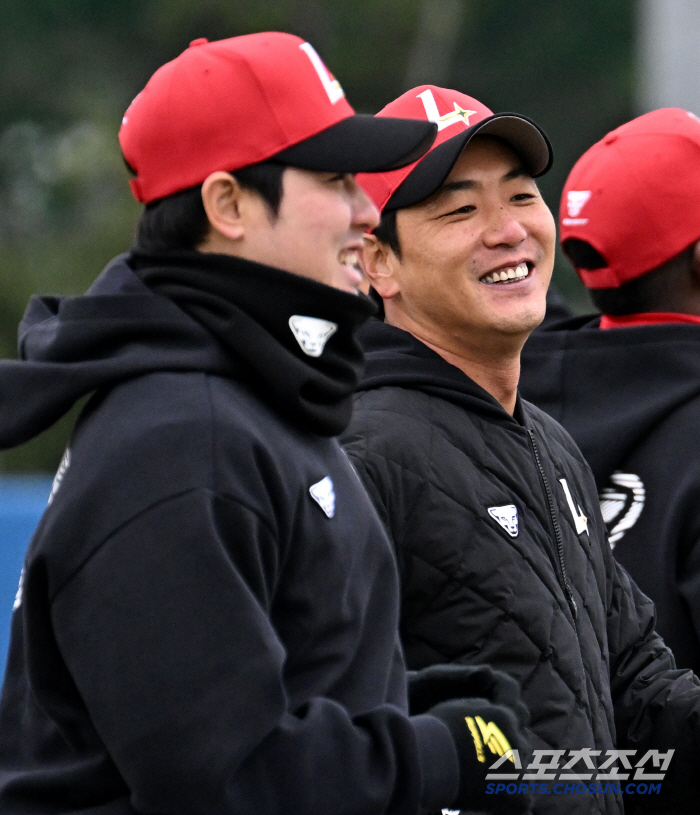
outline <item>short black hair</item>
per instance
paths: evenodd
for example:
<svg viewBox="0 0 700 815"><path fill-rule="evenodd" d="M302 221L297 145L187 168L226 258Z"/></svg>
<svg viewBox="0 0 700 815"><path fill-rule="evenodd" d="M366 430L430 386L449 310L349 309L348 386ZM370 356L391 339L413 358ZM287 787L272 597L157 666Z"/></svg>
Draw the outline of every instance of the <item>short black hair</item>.
<svg viewBox="0 0 700 815"><path fill-rule="evenodd" d="M690 265L693 244L680 253L659 266L615 288L596 289L592 288L587 289L596 307L604 314L612 316L621 316L674 309L667 305L669 296L673 294L674 285L671 278ZM608 267L606 259L589 242L571 238L563 242L562 248L576 268L591 270Z"/></svg>
<svg viewBox="0 0 700 815"><path fill-rule="evenodd" d="M136 233L136 248L141 251L150 252L193 250L205 239L209 229L209 222L203 205L200 184L153 201L146 205L138 221ZM272 161L266 161L239 169L232 173L242 187L258 193L267 205L273 219L278 217L283 191L282 179L286 165Z"/></svg>
<svg viewBox="0 0 700 815"><path fill-rule="evenodd" d="M396 221L396 216L397 210L382 211L380 223L373 231L373 233L381 243L389 246L400 261L401 257L401 250Z"/></svg>

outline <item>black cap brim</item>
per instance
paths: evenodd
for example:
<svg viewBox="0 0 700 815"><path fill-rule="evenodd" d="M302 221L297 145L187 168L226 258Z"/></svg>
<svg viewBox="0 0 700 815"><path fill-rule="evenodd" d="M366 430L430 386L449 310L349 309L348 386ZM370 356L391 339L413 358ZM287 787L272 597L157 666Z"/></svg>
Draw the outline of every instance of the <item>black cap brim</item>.
<svg viewBox="0 0 700 815"><path fill-rule="evenodd" d="M524 163L533 178L543 175L550 169L553 158L552 148L548 138L542 129L526 117L512 113L500 113L487 118L437 146L420 161L393 194L385 206L384 211L394 210L414 205L428 198L442 186L465 147L475 135L488 135L496 137L507 143Z"/></svg>
<svg viewBox="0 0 700 815"><path fill-rule="evenodd" d="M340 173L378 172L398 169L416 161L428 151L434 142L437 132L437 126L431 122L401 118L377 117L370 115L357 114L347 118L311 137L276 154L272 159L304 169Z"/></svg>

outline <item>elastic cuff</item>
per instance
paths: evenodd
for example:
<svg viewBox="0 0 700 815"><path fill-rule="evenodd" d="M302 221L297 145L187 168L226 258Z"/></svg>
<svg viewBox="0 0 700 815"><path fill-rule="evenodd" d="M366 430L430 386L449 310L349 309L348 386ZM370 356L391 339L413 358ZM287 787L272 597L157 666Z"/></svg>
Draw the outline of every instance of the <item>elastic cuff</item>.
<svg viewBox="0 0 700 815"><path fill-rule="evenodd" d="M448 727L433 716L425 714L410 718L416 735L422 774L422 807L428 811L450 807L458 795L460 784L460 768L456 748Z"/></svg>

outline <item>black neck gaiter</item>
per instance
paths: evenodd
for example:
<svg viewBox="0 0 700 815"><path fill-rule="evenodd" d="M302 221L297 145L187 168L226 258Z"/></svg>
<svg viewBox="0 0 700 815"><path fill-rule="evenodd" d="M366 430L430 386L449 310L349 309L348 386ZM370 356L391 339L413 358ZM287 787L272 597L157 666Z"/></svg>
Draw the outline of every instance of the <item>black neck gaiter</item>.
<svg viewBox="0 0 700 815"><path fill-rule="evenodd" d="M141 280L153 291L168 298L208 330L240 365L260 394L271 406L297 425L316 434L330 436L340 434L350 420L353 395L362 372L363 354L354 332L376 310L368 298L347 293L304 277L232 256L189 252L150 254L133 251L129 263Z"/></svg>

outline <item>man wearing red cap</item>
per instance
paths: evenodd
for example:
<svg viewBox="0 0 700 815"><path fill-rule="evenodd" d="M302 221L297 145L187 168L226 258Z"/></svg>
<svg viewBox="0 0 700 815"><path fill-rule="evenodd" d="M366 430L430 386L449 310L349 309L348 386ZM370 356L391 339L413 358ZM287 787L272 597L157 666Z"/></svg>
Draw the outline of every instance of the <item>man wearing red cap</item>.
<svg viewBox="0 0 700 815"><path fill-rule="evenodd" d="M522 749L523 710L514 681L488 668L422 674L418 685L427 715L407 716L405 671L397 636L398 584L392 550L371 504L335 438L347 423L363 357L354 332L374 308L356 292L362 236L378 224L378 212L352 174L398 168L422 155L435 136L433 123L354 116L340 86L308 43L288 34L262 33L210 43L201 40L156 73L126 112L119 137L137 199L145 204L134 251L111 262L84 297L33 299L20 329L20 361L0 363L0 445L11 446L37 435L83 396L88 396L53 485L47 510L29 547L15 603L8 663L0 704L0 811L5 815L134 815L415 814L444 806L469 806L486 771L486 759ZM507 811L525 811L523 795Z"/></svg>
<svg viewBox="0 0 700 815"><path fill-rule="evenodd" d="M696 812L698 788L694 766L700 754L700 681L692 673L676 671L671 653L654 630L654 607L612 558L591 472L568 434L551 417L518 397L520 353L527 338L543 317L555 246L554 222L533 180L549 168L552 150L539 127L517 114L493 114L477 100L448 89L423 86L407 92L378 114L436 121L439 135L427 155L407 167L358 179L382 211L382 222L366 240L363 266L383 304L386 321L373 320L359 332L366 352L366 367L344 443L389 531L396 550L402 581L401 635L409 668L422 670L434 663L489 663L517 678L530 713L534 756L532 763L501 778L546 782L533 799L536 813L617 813L633 811L636 788L609 782L639 778L645 755L674 757L652 804L673 813ZM625 769L609 773L619 749L627 750ZM583 782L567 797L565 782Z"/></svg>
<svg viewBox="0 0 700 815"><path fill-rule="evenodd" d="M673 651L679 666L700 672L700 488L698 424L700 420L700 370L696 344L700 339L700 120L681 109L661 109L642 116L614 130L587 151L573 168L563 191L560 214L561 244L602 315L578 318L533 336L524 349L522 393L563 423L575 439L594 472L611 545L616 557L657 605L657 628Z"/></svg>

